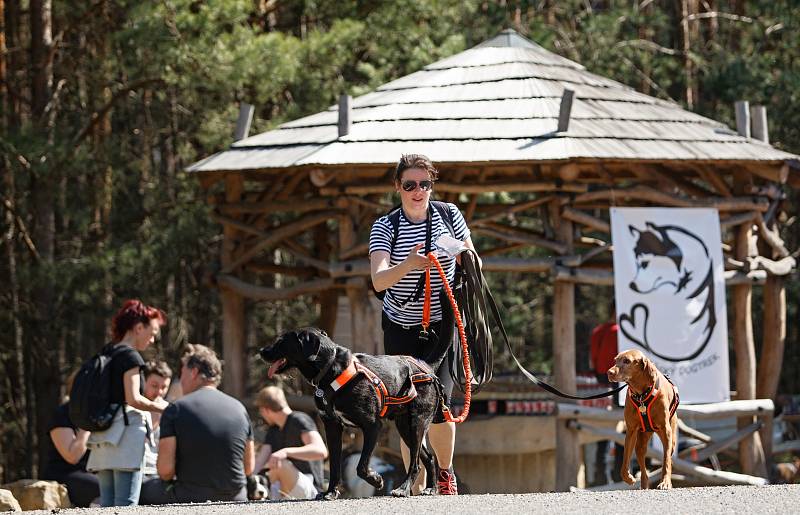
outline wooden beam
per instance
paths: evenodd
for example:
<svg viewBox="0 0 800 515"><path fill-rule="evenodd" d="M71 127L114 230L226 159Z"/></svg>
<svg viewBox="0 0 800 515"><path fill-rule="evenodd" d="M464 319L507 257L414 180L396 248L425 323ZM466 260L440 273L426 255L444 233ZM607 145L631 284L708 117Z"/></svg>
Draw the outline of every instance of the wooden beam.
<svg viewBox="0 0 800 515"><path fill-rule="evenodd" d="M302 232L318 224L323 223L339 214L337 211L330 211L314 212L295 221L275 228L270 231L248 250L227 266L223 267L222 273L227 274L234 270L268 248L289 237Z"/></svg>
<svg viewBox="0 0 800 515"><path fill-rule="evenodd" d="M776 230L774 231L768 228L763 217L759 213L755 219L759 229L759 237L772 248L776 256L782 258L789 256L789 252L784 245L783 241L780 237Z"/></svg>
<svg viewBox="0 0 800 515"><path fill-rule="evenodd" d="M469 183L465 184L452 182L437 182L434 186L435 191L446 193L452 192L469 194L476 193L501 192L564 192L579 193L586 192L589 188L584 184L563 184L555 182L544 181L542 182L490 182L483 184ZM361 195L387 193L394 190L393 184L385 183L320 188L320 194L324 196L353 195Z"/></svg>
<svg viewBox="0 0 800 515"><path fill-rule="evenodd" d="M291 212L294 213L299 213L329 209L335 206L335 198L313 198L309 199L297 198L279 201L272 200L259 202L236 202L221 204L217 206L218 210L223 214L228 216L240 214L253 213L260 213L265 214Z"/></svg>
<svg viewBox="0 0 800 515"><path fill-rule="evenodd" d="M579 195L573 200L573 204L579 204L593 202L599 200L612 200L618 202L624 200L636 200L649 202L665 206L682 207L714 207L721 211L753 211L766 212L769 206L768 201L753 200L749 197L741 198L710 198L699 200L692 200L662 192L646 186L638 186L628 189L612 189L590 192Z"/></svg>
<svg viewBox="0 0 800 515"><path fill-rule="evenodd" d="M519 212L530 210L552 201L555 197L549 195L529 201L523 202L516 204L508 204L507 207L492 205L491 210L495 212L476 220L483 223L491 221L495 221ZM482 205L478 204L479 209L483 207Z"/></svg>
<svg viewBox="0 0 800 515"><path fill-rule="evenodd" d="M562 217L566 219L586 226L598 231L610 234L611 231L609 223L603 220L590 215L578 210L567 207L565 207L562 212Z"/></svg>
<svg viewBox="0 0 800 515"><path fill-rule="evenodd" d="M738 400L754 399L756 395L756 361L752 322L752 287L749 283L732 287L733 329L733 339L736 362L736 371L735 382ZM753 438L743 441L739 446L740 463L743 471L748 474L764 475L767 470L760 470L764 465L759 435L755 434ZM735 259L745 262L750 255L749 249L752 232L752 225L740 225L737 230L735 244ZM739 195L751 185L751 179L743 173L738 172L735 176L734 192ZM752 417L739 417L737 427L742 428L752 423ZM737 115L740 106L737 102ZM749 124L747 128L749 135Z"/></svg>
<svg viewBox="0 0 800 515"><path fill-rule="evenodd" d="M222 322L223 358L226 364L224 380L224 387L227 393L237 398L244 398L247 382L247 361L246 342L245 299L235 291L221 291L220 296L223 318ZM223 268L229 266L236 261L236 254L235 241L237 228L231 225L224 225L221 264ZM227 174L225 180L225 202L238 202L243 192L243 177L239 174Z"/></svg>
<svg viewBox="0 0 800 515"><path fill-rule="evenodd" d="M566 393L575 394L577 390L576 378L575 325L575 286L571 283L556 280L554 284L553 317L553 370L556 388ZM556 491L569 491L570 487L577 485L577 477L580 460L579 437L577 430L568 427L565 422L559 421L556 428ZM560 217L561 204L559 199L555 199L548 205L558 241L565 246L564 254L573 252L573 225L571 221Z"/></svg>
<svg viewBox="0 0 800 515"><path fill-rule="evenodd" d="M783 363L786 335L787 311L785 281L783 277L769 276L763 290L763 315L762 348L757 371L756 393L759 398L776 398ZM773 438L773 424L768 422L760 433L761 438L767 463L767 470L771 469L772 464Z"/></svg>
<svg viewBox="0 0 800 515"><path fill-rule="evenodd" d="M720 220L720 227L722 231L742 224L754 222L759 213L756 212L747 212L735 215Z"/></svg>
<svg viewBox="0 0 800 515"><path fill-rule="evenodd" d="M696 170L702 179L713 187L724 197L732 197L733 195L729 187L723 178L714 170L709 170L700 166Z"/></svg>
<svg viewBox="0 0 800 515"><path fill-rule="evenodd" d="M473 225L472 232L480 234L511 243L520 243L544 248L552 250L559 254L564 254L567 248L562 244L531 234L508 227L499 228L497 227L486 227L476 221Z"/></svg>
<svg viewBox="0 0 800 515"><path fill-rule="evenodd" d="M768 272L769 276L786 276L794 272L796 265L796 261L794 257L788 256L780 260L776 261L765 258L761 256L757 256L753 258L748 258L748 262L750 270L763 270Z"/></svg>
<svg viewBox="0 0 800 515"><path fill-rule="evenodd" d="M556 261L554 258L508 258L486 257L486 254L482 252L482 270L485 272L502 272L525 273L535 273L550 272Z"/></svg>
<svg viewBox="0 0 800 515"><path fill-rule="evenodd" d="M267 300L271 301L291 299L301 295L317 293L326 290L335 286L335 282L333 278L320 279L301 283L290 287L274 288L270 288L252 284L227 274L221 274L217 276L217 282L220 287L234 292L243 297L261 301Z"/></svg>

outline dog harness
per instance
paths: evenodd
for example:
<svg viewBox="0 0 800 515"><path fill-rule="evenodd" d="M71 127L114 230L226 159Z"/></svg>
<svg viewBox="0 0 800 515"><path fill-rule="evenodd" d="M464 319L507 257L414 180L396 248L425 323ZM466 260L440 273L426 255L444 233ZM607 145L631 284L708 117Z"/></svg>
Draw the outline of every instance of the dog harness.
<svg viewBox="0 0 800 515"><path fill-rule="evenodd" d="M338 391L356 377L362 375L366 378L373 389L377 398L381 417L385 416L390 406L406 404L416 398L417 394L415 384L433 381L435 376L431 368L424 362L410 356L401 356L410 366L411 370L410 381L405 382L408 386L403 390L392 395L381 378L354 356L346 368L334 380L329 383L330 392L327 396L325 389L320 386L315 392L315 402L319 410L325 412L329 417L337 418L334 412L332 399Z"/></svg>
<svg viewBox="0 0 800 515"><path fill-rule="evenodd" d="M628 396L635 406L636 406L641 425L641 432L653 432L657 429L653 423L651 417L651 408L653 401L657 398L660 393L659 382L660 384L660 377L658 377L653 385L647 390L639 394L633 394L629 387ZM677 389L671 381L665 375L665 377L672 387L673 391L673 399L669 407L669 416L666 420L670 420L676 411L679 404L679 394Z"/></svg>

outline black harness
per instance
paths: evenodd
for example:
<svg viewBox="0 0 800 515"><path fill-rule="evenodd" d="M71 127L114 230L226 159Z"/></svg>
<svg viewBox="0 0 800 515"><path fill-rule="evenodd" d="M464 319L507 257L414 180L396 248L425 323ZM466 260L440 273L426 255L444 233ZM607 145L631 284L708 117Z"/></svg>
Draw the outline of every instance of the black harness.
<svg viewBox="0 0 800 515"><path fill-rule="evenodd" d="M636 406L641 425L640 432L653 432L661 428L656 428L652 422L650 410L653 401L657 398L660 393L660 377L658 377L653 385L648 389L639 394L633 394L629 388L628 396L635 406ZM668 377L664 376L673 388L673 398L669 407L669 415L667 422L671 419L678 407L679 403L679 394L677 389Z"/></svg>

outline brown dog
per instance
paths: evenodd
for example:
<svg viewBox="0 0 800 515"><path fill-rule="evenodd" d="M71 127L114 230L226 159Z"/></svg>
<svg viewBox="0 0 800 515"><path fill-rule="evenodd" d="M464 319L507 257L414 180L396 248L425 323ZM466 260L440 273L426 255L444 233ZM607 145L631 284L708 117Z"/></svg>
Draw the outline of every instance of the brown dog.
<svg viewBox="0 0 800 515"><path fill-rule="evenodd" d="M678 390L662 373L658 371L654 364L638 350L630 350L617 354L614 366L608 370L607 374L610 381L628 383L628 391L624 411L624 418L627 430L625 439L624 454L621 470L621 477L627 484L634 484L634 479L630 473L629 466L632 451L635 446L637 460L641 470L641 489L648 489L649 485L645 462L646 450L652 434L656 432L661 440L664 451L663 464L663 478L656 488L661 489L671 489L672 455L676 446L677 408L679 401Z"/></svg>

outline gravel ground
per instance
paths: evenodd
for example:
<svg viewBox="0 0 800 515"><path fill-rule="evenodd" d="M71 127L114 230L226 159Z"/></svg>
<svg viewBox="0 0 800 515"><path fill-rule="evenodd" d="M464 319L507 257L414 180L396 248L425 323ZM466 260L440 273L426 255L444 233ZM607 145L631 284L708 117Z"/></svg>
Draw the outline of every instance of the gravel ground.
<svg viewBox="0 0 800 515"><path fill-rule="evenodd" d="M454 497L435 496L398 499L384 497L364 499L345 499L331 502L301 501L202 504L153 507L140 507L61 510L66 515L98 515L109 514L130 515L153 514L188 515L242 515L272 513L306 515L331 515L376 514L385 515L397 513L502 514L538 513L549 514L641 514L694 513L712 514L725 513L798 513L800 505L800 485L774 485L763 487L731 487L681 488L668 491L635 491L469 495ZM49 510L28 513L50 514Z"/></svg>

